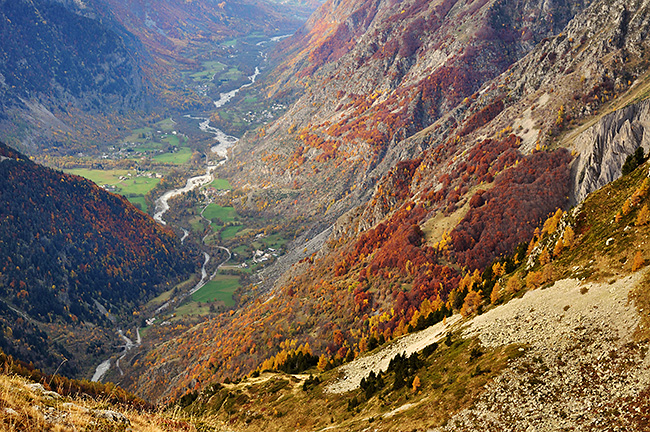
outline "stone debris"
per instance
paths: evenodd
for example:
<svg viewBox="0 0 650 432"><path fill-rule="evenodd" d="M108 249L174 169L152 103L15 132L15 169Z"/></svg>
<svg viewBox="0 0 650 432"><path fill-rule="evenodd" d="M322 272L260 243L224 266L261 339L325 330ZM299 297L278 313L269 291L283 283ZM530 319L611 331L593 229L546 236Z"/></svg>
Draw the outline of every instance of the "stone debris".
<svg viewBox="0 0 650 432"><path fill-rule="evenodd" d="M92 413L96 418L102 419L110 422L128 425L130 425L130 422L128 418L122 414L118 412L109 410L93 410Z"/></svg>
<svg viewBox="0 0 650 432"><path fill-rule="evenodd" d="M342 378L326 387L326 391L332 393L342 393L353 390L359 387L362 379L367 377L372 370L376 373L387 370L391 360L399 354L405 354L408 356L413 353L421 351L429 345L435 342L442 340L453 325L460 321L460 315L455 315L446 319L446 321L440 322L424 330L401 337L385 348L374 354L359 358L341 367Z"/></svg>
<svg viewBox="0 0 650 432"><path fill-rule="evenodd" d="M599 430L616 431L643 430L644 416L633 408L644 403L650 384L650 357L645 354L650 346L649 342L635 342L632 335L641 321L633 305L628 299L629 291L642 280L643 271L611 283L582 283L576 280L560 280L548 289L531 291L468 322L465 327L464 337L477 336L484 346L491 347L514 344L526 346L521 357L510 360L509 366L498 376L486 385L485 390L473 406L454 415L446 425L430 431L514 431Z"/></svg>
<svg viewBox="0 0 650 432"><path fill-rule="evenodd" d="M42 384L38 383L33 383L35 384L31 384L27 385L27 389L28 387L32 392L37 393L43 396L51 399L60 400L62 399L62 396L58 393L53 391L49 391L44 388Z"/></svg>

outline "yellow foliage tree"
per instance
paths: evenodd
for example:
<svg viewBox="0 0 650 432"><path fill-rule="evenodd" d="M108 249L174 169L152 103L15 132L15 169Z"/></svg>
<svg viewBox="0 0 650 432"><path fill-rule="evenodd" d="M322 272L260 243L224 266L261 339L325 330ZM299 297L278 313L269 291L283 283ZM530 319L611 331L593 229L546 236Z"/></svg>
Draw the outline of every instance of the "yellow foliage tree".
<svg viewBox="0 0 650 432"><path fill-rule="evenodd" d="M550 254L548 250L548 248L544 248L541 253L539 257L539 262L541 265L545 265L549 263L550 263L551 259Z"/></svg>
<svg viewBox="0 0 650 432"><path fill-rule="evenodd" d="M420 305L419 311L421 316L426 317L424 318L428 317L428 315L434 311L431 303L428 298L425 298Z"/></svg>
<svg viewBox="0 0 650 432"><path fill-rule="evenodd" d="M636 218L635 223L636 226L642 226L647 224L650 219L650 209L649 211L648 206L646 203L639 211Z"/></svg>
<svg viewBox="0 0 650 432"><path fill-rule="evenodd" d="M553 252L553 256L556 257L558 257L561 253L563 249L564 246L562 238L559 238L555 245Z"/></svg>
<svg viewBox="0 0 650 432"><path fill-rule="evenodd" d="M634 272L638 270L642 267L643 267L645 261L641 253L641 251L637 251L632 264L632 271Z"/></svg>
<svg viewBox="0 0 650 432"><path fill-rule="evenodd" d="M492 267L493 274L498 277L500 277L504 275L505 273L505 263L494 263Z"/></svg>
<svg viewBox="0 0 650 432"><path fill-rule="evenodd" d="M543 282L541 283L545 283L553 281L554 277L554 272L552 264L548 264L543 267L542 272L542 278Z"/></svg>
<svg viewBox="0 0 650 432"><path fill-rule="evenodd" d="M322 372L326 370L328 363L329 365L329 357L324 354L320 356L317 365L318 370Z"/></svg>
<svg viewBox="0 0 650 432"><path fill-rule="evenodd" d="M562 238L564 246L570 249L574 246L575 240L575 233L572 227L571 226L567 226L564 233Z"/></svg>
<svg viewBox="0 0 650 432"><path fill-rule="evenodd" d="M413 381L412 388L412 389L414 393L417 393L421 386L421 381L419 377L419 376L416 375Z"/></svg>
<svg viewBox="0 0 650 432"><path fill-rule="evenodd" d="M523 286L523 282L520 274L518 273L517 273L511 277L508 281L506 287L506 291L512 293L518 292Z"/></svg>
<svg viewBox="0 0 650 432"><path fill-rule="evenodd" d="M557 126L561 126L563 123L565 119L565 116L566 114L564 105L561 105L558 111L558 114L556 120L556 124Z"/></svg>
<svg viewBox="0 0 650 432"><path fill-rule="evenodd" d="M482 300L481 296L478 292L471 290L466 296L462 307L460 313L465 317L469 316L477 312Z"/></svg>
<svg viewBox="0 0 650 432"><path fill-rule="evenodd" d="M624 203L621 210L622 214L626 216L627 215L631 212L631 207L632 207L630 199L628 197Z"/></svg>
<svg viewBox="0 0 650 432"><path fill-rule="evenodd" d="M537 245L541 236L541 232L539 228L540 227L536 227L533 236L528 246L527 252L527 256L531 254L533 250Z"/></svg>
<svg viewBox="0 0 650 432"><path fill-rule="evenodd" d="M492 304L494 304L498 301L500 293L500 283L497 282L493 288L491 293L490 300Z"/></svg>
<svg viewBox="0 0 650 432"><path fill-rule="evenodd" d="M542 233L546 233L551 234L556 230L560 220L563 214L562 210L558 208L555 213L546 220L543 226Z"/></svg>
<svg viewBox="0 0 650 432"><path fill-rule="evenodd" d="M646 197L650 188L650 180L646 177L640 187L635 191L631 197L631 202L632 206L638 205L642 200L642 199Z"/></svg>
<svg viewBox="0 0 650 432"><path fill-rule="evenodd" d="M471 276L468 272L461 280L459 283L457 291L460 292L464 291L465 289L469 290L471 288L472 284L472 280Z"/></svg>
<svg viewBox="0 0 650 432"><path fill-rule="evenodd" d="M535 272L530 272L526 277L526 287L531 290L535 289L542 285L543 281L543 276L542 271L533 271Z"/></svg>

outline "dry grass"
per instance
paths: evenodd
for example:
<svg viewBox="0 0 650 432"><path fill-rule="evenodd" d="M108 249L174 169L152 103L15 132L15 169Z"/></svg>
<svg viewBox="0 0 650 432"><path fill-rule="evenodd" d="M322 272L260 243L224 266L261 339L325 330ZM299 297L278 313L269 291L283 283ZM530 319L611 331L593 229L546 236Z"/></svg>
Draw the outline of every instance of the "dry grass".
<svg viewBox="0 0 650 432"><path fill-rule="evenodd" d="M105 401L88 398L75 398L53 397L36 389L30 388L30 382L21 377L0 375L0 431L14 432L37 431L69 432L88 431L122 431L131 430L141 432L161 432L184 431L191 432L197 430L191 418L177 410L169 412L144 412L132 408L114 407ZM107 410L116 412L128 419L128 423L104 419L101 414ZM221 425L215 422L208 422L203 430L222 431Z"/></svg>

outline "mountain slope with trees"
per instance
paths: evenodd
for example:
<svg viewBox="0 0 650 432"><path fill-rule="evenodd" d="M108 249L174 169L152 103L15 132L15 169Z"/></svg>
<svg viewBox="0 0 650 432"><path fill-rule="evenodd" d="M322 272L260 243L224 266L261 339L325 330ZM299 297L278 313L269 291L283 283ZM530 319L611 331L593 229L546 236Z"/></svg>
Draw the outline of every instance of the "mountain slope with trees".
<svg viewBox="0 0 650 432"><path fill-rule="evenodd" d="M304 221L305 231L291 245L297 262L278 279L268 279L242 293L241 310L202 323L162 346L152 347L144 362L139 360L129 385L150 397L179 394L217 380L233 379L264 364L278 366L299 352L319 356L322 368L334 367L399 336L443 319L448 310L471 313L489 302L500 277L518 267L543 234L557 224L573 193L573 161L576 153L593 151L572 146L576 137L614 110L648 97L646 34L648 3L640 1L633 11L620 2L595 1L589 5L577 2L562 3L567 10L541 27L525 50L519 38L527 32L518 18L498 25L518 29L505 35L498 32L478 32L486 38L447 37L453 23L475 14L494 26L495 19L534 10L544 14L543 4L521 2L449 3L445 13L450 22L428 34L432 40L439 36L460 50L484 43L495 48L513 47L512 66L476 60L484 83L467 81L466 93L457 93L460 84L435 81L443 69L431 68L419 83L438 82L439 93L423 93L415 104L406 103L416 72L399 76L393 89L386 83L386 96L374 94L373 78L390 81L372 58L357 68L369 79L348 79L347 73L356 73L353 53L375 40L370 29L352 37L358 43L322 64L307 55L305 63L317 66L304 81L304 93L283 118L243 140L229 163L232 180L251 192L235 204ZM325 4L320 13L339 5L344 25L367 29L391 16L402 37L405 25L420 13L436 11L437 2L417 2L422 8L399 18L411 3L389 4L375 12L365 4L359 10L371 21L349 18L348 2ZM354 131L382 131L378 108L385 102L414 126L382 143L373 164L367 137L355 142ZM338 89L359 86L357 102L345 103L345 93L334 99ZM624 157L607 160L607 167L619 177ZM432 51L418 48L413 59L424 60ZM563 249L555 245L543 253L550 259ZM152 380L139 379L143 368L154 371ZM538 285L549 276L541 272L529 283ZM335 119L349 126L337 137ZM441 104L423 117L420 107ZM336 151L338 140L351 151Z"/></svg>
<svg viewBox="0 0 650 432"><path fill-rule="evenodd" d="M63 371L75 374L86 372L84 361L97 361L93 347L106 352L104 329L112 330L116 319L130 318L137 306L169 287L170 283L197 270L196 257L182 247L174 232L162 227L122 197L108 193L91 182L78 176L67 175L38 165L8 147L0 145L0 237L0 297L1 321L0 347L8 353L30 361L47 370L54 369L64 355L69 360ZM85 336L85 352L78 358L67 351ZM65 344L53 337L64 329L69 335ZM91 336L96 326L99 333L95 342Z"/></svg>

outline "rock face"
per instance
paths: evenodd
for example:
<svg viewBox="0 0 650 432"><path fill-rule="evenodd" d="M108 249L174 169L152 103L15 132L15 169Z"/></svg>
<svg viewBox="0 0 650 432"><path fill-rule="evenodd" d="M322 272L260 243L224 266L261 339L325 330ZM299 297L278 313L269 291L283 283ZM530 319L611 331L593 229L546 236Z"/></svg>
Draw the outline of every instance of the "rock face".
<svg viewBox="0 0 650 432"><path fill-rule="evenodd" d="M627 156L632 153L640 146L647 152L650 147L650 101L643 101L612 113L604 117L596 124L588 129L577 137L574 142L574 149L579 153L572 170L571 200L573 204L581 202L590 193L620 177L622 166Z"/></svg>

